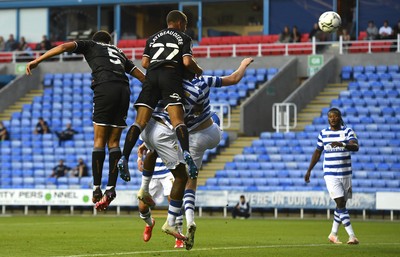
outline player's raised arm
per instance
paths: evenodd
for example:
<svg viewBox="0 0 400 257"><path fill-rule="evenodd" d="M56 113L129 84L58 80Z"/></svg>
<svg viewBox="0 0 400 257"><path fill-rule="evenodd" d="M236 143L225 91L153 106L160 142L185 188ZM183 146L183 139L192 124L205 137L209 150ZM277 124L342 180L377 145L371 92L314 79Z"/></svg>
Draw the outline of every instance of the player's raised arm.
<svg viewBox="0 0 400 257"><path fill-rule="evenodd" d="M26 75L30 75L32 74L31 70L35 68L39 65L39 63L54 56L67 52L74 50L76 47L76 46L75 42L68 42L63 44L62 44L51 49L46 52L42 55L36 59L28 63L26 67Z"/></svg>
<svg viewBox="0 0 400 257"><path fill-rule="evenodd" d="M227 76L223 76L222 79L222 86L228 86L236 84L242 79L248 66L254 61L253 58L249 57L242 60L240 66L234 72Z"/></svg>

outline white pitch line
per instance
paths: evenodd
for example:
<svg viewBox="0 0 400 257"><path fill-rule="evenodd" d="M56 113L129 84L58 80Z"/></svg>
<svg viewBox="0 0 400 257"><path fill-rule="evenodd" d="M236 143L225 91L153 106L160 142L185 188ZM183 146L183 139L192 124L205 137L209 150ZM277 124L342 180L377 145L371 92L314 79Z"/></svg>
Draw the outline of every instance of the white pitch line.
<svg viewBox="0 0 400 257"><path fill-rule="evenodd" d="M189 252L198 251L207 251L224 250L253 249L276 248L289 247L293 248L298 247L319 247L323 246L325 247L330 245L332 246L336 246L340 247L340 245L336 245L324 243L325 244L312 244L290 245L275 245L253 246L248 246L226 247L221 247L199 248L194 248ZM111 253L101 254L103 253L95 254L74 255L52 256L55 257L90 257L113 256L133 255L146 254L158 254L165 253L182 252L182 248L178 250L167 250L139 251L129 252ZM375 243L371 244L367 243L362 243L362 245L400 245L400 243Z"/></svg>

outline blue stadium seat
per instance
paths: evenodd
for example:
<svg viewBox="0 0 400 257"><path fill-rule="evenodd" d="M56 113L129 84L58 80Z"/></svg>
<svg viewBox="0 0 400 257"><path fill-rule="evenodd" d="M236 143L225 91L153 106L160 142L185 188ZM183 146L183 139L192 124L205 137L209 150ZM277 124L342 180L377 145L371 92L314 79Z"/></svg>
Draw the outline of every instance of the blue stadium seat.
<svg viewBox="0 0 400 257"><path fill-rule="evenodd" d="M215 174L215 178L224 178L228 177L228 171L226 170L217 170Z"/></svg>
<svg viewBox="0 0 400 257"><path fill-rule="evenodd" d="M399 65L388 65L388 72L391 73L391 72L398 73L399 71Z"/></svg>
<svg viewBox="0 0 400 257"><path fill-rule="evenodd" d="M388 66L386 65L377 65L376 68L376 72L380 74L385 73L387 73L388 69Z"/></svg>
<svg viewBox="0 0 400 257"><path fill-rule="evenodd" d="M226 170L235 170L237 169L236 167L236 163L238 162L226 162L224 168Z"/></svg>
<svg viewBox="0 0 400 257"><path fill-rule="evenodd" d="M227 171L226 176L228 178L238 178L242 176L242 174L246 174L246 170L244 173L243 171L245 170L225 170Z"/></svg>
<svg viewBox="0 0 400 257"><path fill-rule="evenodd" d="M386 180L386 187L391 188L395 188L399 189L400 187L400 181L398 180Z"/></svg>
<svg viewBox="0 0 400 257"><path fill-rule="evenodd" d="M373 65L366 65L364 69L364 72L367 73L375 73L376 71L376 67Z"/></svg>
<svg viewBox="0 0 400 257"><path fill-rule="evenodd" d="M281 170L277 170L277 177L281 178L285 178L289 177L289 171L285 169L279 169ZM283 165L281 166L286 166L284 165L286 164L282 163Z"/></svg>
<svg viewBox="0 0 400 257"><path fill-rule="evenodd" d="M237 162L236 165L236 169L240 170L244 170L248 169L248 163L246 162Z"/></svg>

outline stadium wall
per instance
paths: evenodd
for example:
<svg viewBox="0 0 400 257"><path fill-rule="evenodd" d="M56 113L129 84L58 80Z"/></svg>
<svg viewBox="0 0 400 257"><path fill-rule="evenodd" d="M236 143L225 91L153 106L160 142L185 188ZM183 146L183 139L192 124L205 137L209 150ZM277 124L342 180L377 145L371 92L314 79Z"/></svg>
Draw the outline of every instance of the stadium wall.
<svg viewBox="0 0 400 257"><path fill-rule="evenodd" d="M223 209L223 213L226 218L227 214L227 209L235 206L240 195L245 195L253 209L274 209L276 219L278 211L291 210L301 210L301 214L304 214L304 210L327 210L328 219L331 211L335 208L335 203L330 198L329 194L325 191L281 191L259 192L219 191L205 191L199 190L196 194L196 206L201 217L203 208L215 208ZM47 206L48 214L51 214L51 207L70 207L71 213L75 207L93 207L91 200L92 190L77 190L67 189L63 190L19 189L0 189L0 206L2 206L1 215L7 214L7 207L24 206L24 213L28 214L29 207L34 207ZM391 220L394 220L394 211L400 211L400 204L397 200L400 196L400 192L387 192L365 193L353 193L353 197L348 202L347 207L352 210L362 210L364 214L364 220L366 211L376 211L383 210L390 211ZM117 207L117 214L120 214L120 207L132 207L134 208L138 206L137 191L129 190L123 190L118 193L118 196L110 207ZM155 204L160 208L164 208L168 206L168 201L164 198ZM96 214L94 207L93 209L94 214ZM303 215L299 216L303 219Z"/></svg>
<svg viewBox="0 0 400 257"><path fill-rule="evenodd" d="M19 76L8 84L0 89L0 112L2 112L11 105L18 101L22 97L24 96L31 90L40 88L40 81L38 72L30 77L24 76Z"/></svg>
<svg viewBox="0 0 400 257"><path fill-rule="evenodd" d="M257 136L264 131L272 131L272 105L278 102L282 102L290 92L293 92L297 87L299 83L297 78L299 77L297 64L298 62L297 58L293 58L282 66L279 66L279 72L269 81L260 88L254 95L247 99L245 101L241 106L241 124L240 129L246 136Z"/></svg>
<svg viewBox="0 0 400 257"><path fill-rule="evenodd" d="M334 78L337 75L331 71L335 70L337 61L334 56L330 56L328 60L326 61L324 65L317 73L310 77L298 88L289 95L283 102L288 103L292 103L296 104L297 108L299 111L302 109L325 88L326 84L334 82Z"/></svg>

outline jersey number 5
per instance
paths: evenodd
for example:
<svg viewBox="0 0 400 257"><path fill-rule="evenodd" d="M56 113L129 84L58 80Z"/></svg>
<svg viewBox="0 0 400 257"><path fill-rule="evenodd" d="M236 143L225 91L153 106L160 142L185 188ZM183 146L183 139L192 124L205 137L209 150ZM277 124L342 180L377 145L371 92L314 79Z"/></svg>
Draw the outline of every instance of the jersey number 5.
<svg viewBox="0 0 400 257"><path fill-rule="evenodd" d="M163 43L156 43L151 47L156 48L158 48L157 52L153 55L152 60L157 60L159 56L160 56L163 52L165 56L167 53L168 55L169 56L165 57L165 60L172 60L179 52L179 48L177 44L171 43L166 43L165 47ZM164 52L164 51L169 51L165 53Z"/></svg>
<svg viewBox="0 0 400 257"><path fill-rule="evenodd" d="M110 62L111 62L118 65L121 64L121 61L118 55L117 56L118 52L116 49L115 49L108 47L107 50L108 48L108 53L111 58L110 57Z"/></svg>

